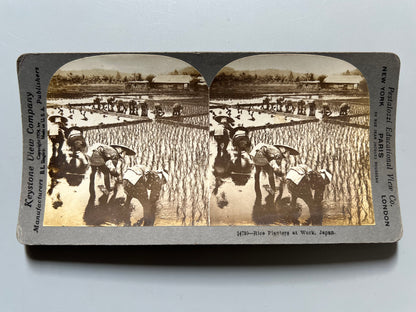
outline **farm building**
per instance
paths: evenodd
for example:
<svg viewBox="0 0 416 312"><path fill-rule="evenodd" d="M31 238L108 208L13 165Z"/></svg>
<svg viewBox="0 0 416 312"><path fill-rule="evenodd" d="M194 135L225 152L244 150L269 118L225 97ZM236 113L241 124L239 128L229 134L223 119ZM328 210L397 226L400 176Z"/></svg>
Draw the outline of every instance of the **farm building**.
<svg viewBox="0 0 416 312"><path fill-rule="evenodd" d="M190 75L158 75L152 80L153 88L166 89L181 90L185 90L189 89L192 78Z"/></svg>
<svg viewBox="0 0 416 312"><path fill-rule="evenodd" d="M331 75L333 76L328 76L323 82L323 87L328 88L338 89L349 90L358 89L359 83L364 79L362 76L356 75Z"/></svg>
<svg viewBox="0 0 416 312"><path fill-rule="evenodd" d="M125 83L125 90L128 91L134 91L147 90L149 87L149 82L147 81L129 81Z"/></svg>

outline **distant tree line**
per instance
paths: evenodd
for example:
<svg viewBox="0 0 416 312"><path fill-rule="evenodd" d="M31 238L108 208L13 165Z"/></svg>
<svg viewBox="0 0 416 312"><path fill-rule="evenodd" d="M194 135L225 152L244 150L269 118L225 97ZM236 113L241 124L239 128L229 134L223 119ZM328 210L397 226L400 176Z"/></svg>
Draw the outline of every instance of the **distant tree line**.
<svg viewBox="0 0 416 312"><path fill-rule="evenodd" d="M229 72L225 71L219 73L215 78L215 82L221 84L236 83L240 82L241 83L295 83L303 81L318 81L322 82L328 76L324 75L317 76L313 73L306 73L302 74L294 73L291 71L287 74L266 74L262 75L247 73L245 71L239 72L237 71L233 72Z"/></svg>
<svg viewBox="0 0 416 312"><path fill-rule="evenodd" d="M129 75L121 75L120 71L115 74L91 75L78 74L74 74L71 72L67 74L63 74L59 73L54 75L51 80L50 83L51 86L58 86L74 84L118 84L125 83L129 81L147 81L151 82L156 75L148 75L145 77L140 73L133 73Z"/></svg>

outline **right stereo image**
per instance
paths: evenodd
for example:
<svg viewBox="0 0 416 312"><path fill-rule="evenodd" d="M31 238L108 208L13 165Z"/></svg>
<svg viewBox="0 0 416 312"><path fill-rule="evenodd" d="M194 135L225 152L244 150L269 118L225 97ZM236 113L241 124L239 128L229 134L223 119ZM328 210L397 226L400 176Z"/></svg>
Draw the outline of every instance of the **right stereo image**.
<svg viewBox="0 0 416 312"><path fill-rule="evenodd" d="M262 54L234 60L219 71L211 85L209 102L210 132L209 146L210 226L245 225L322 225L326 226L343 225L375 225L371 186L369 133L370 113L370 101L366 79L358 69L348 62L332 57L303 54Z"/></svg>

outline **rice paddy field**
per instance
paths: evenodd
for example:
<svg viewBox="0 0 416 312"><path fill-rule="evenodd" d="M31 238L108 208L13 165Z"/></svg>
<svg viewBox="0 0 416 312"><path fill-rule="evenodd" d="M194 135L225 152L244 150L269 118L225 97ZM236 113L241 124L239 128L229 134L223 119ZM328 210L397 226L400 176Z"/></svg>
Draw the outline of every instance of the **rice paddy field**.
<svg viewBox="0 0 416 312"><path fill-rule="evenodd" d="M324 216L323 225L366 225L375 224L372 201L370 173L369 118L368 98L356 99L351 105L350 115L365 114L362 116L339 119L337 112L342 101L337 98L330 98L329 102L337 122L331 122L331 119L323 119L319 116L314 120L303 122L297 122L296 115L279 113L280 119L276 118L276 113L272 112L255 115L255 121L248 120L241 123L252 128L249 134L253 147L259 143L288 145L299 151L300 156L291 156L281 163L285 173L291 167L300 164L305 164L314 170L327 169L332 172L333 178L330 184L326 186L323 203ZM230 177L221 178L215 177L210 171L211 190L215 190L215 194L211 194L211 225L290 225L289 219L284 217L290 198L286 188L281 203L268 203L265 199L267 193L263 190L263 196L259 202L254 190L254 168L248 181L245 185L235 185ZM210 169L216 160L216 142L211 137L210 146ZM236 102L242 103L242 100L227 100L231 111L230 117L241 115L234 106ZM278 126L268 128L258 127L262 121L268 121L272 115ZM308 208L302 200L298 200L304 220L308 218ZM261 174L260 179L263 186L268 185L266 174ZM217 115L227 113L225 109L221 111L210 110ZM211 123L216 123L211 117ZM228 150L233 153L229 145ZM221 101L217 99L216 104Z"/></svg>
<svg viewBox="0 0 416 312"><path fill-rule="evenodd" d="M209 188L207 177L209 132L208 127L208 107L207 98L202 96L152 96L148 99L150 113L148 118L95 110L84 104L94 101L95 96L90 98L48 99L48 115L60 115L68 118L68 127L76 125L83 128L87 146L91 147L95 143L100 143L105 145L116 144L127 146L136 152L136 156L126 156L125 168L136 165L143 165L152 170L164 169L169 175L167 183L163 185L157 205L154 226L200 226L209 224L208 198ZM89 189L91 169L89 167L80 185L72 186L63 176L54 181L48 175L48 187L52 192L46 199L44 225L57 226L129 226L140 225L140 221L143 217L143 210L139 200L133 199L130 207L124 207L125 195L122 187L115 191L110 200L103 191L104 185L104 176L98 173L95 179L95 189L96 197L92 204ZM156 120L151 112L156 102L160 103L166 113L163 119ZM172 117L172 105L179 101L184 108L181 117ZM136 96L118 94L116 98L125 100L136 99ZM52 149L49 143L48 155L52 155ZM68 107L69 103L74 105L71 112ZM112 178L111 182L114 186L116 181ZM69 148L64 144L64 152Z"/></svg>

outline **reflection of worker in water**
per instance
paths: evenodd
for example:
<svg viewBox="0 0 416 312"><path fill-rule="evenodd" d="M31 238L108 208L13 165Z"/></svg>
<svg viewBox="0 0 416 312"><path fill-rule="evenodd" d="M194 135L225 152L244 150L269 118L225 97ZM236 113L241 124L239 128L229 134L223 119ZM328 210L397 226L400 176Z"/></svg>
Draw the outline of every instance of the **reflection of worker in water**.
<svg viewBox="0 0 416 312"><path fill-rule="evenodd" d="M154 113L156 118L159 118L164 116L165 112L164 112L160 103L155 103L154 106Z"/></svg>
<svg viewBox="0 0 416 312"><path fill-rule="evenodd" d="M152 171L142 165L138 165L127 169L123 176L123 186L127 199L126 197L125 207L130 207L131 200L135 198L139 200L143 208L143 226L150 226L154 225L157 202L159 200L161 189L163 184L167 183L168 179L168 173L164 170ZM147 194L149 190L151 194Z"/></svg>
<svg viewBox="0 0 416 312"><path fill-rule="evenodd" d="M232 153L231 160L231 178L235 185L240 186L246 185L251 176L252 168L253 168L253 164L248 153L244 151L240 152Z"/></svg>
<svg viewBox="0 0 416 312"><path fill-rule="evenodd" d="M229 151L225 151L225 152L216 156L212 167L212 171L213 175L215 178L215 186L213 190L213 195L217 195L219 187L224 183L224 179L228 178L230 175L231 165L232 165L231 161L231 157L230 153L227 152Z"/></svg>
<svg viewBox="0 0 416 312"><path fill-rule="evenodd" d="M48 173L51 180L50 187L48 190L48 195L52 195L53 191L53 190L58 183L58 179L62 178L65 176L66 164L66 156L64 153L60 152L61 153L52 154L49 161L48 169Z"/></svg>
<svg viewBox="0 0 416 312"><path fill-rule="evenodd" d="M77 186L81 183L85 176L85 174L89 166L89 164L86 156L83 152L79 151L75 151L70 153L68 162L66 166L65 178L70 186Z"/></svg>
<svg viewBox="0 0 416 312"><path fill-rule="evenodd" d="M62 153L62 147L65 140L66 125L68 120L67 118L59 115L53 115L47 119L51 122L48 126L48 136L51 141L52 145L52 156L57 157L59 156L57 155Z"/></svg>
<svg viewBox="0 0 416 312"><path fill-rule="evenodd" d="M173 106L173 116L180 116L181 114L181 112L183 108L181 104L179 103L175 103Z"/></svg>
<svg viewBox="0 0 416 312"><path fill-rule="evenodd" d="M346 102L342 103L340 107L340 111L339 115L341 116L345 116L348 115L348 111L350 110L350 106L346 103L344 103Z"/></svg>
<svg viewBox="0 0 416 312"><path fill-rule="evenodd" d="M315 116L316 110L316 105L314 100L312 100L308 102L309 112L309 116Z"/></svg>
<svg viewBox="0 0 416 312"><path fill-rule="evenodd" d="M135 152L128 148L124 146L120 145L106 145L97 143L90 147L89 155L90 161L91 170L90 183L90 192L91 194L95 193L95 186L94 182L96 173L98 171L104 174L104 182L107 193L113 189L110 184L110 175L119 179L122 172L124 164L124 159L126 155L135 155Z"/></svg>
<svg viewBox="0 0 416 312"><path fill-rule="evenodd" d="M331 116L332 112L330 109L329 104L326 102L325 101L322 105L322 113L323 117L327 117Z"/></svg>
<svg viewBox="0 0 416 312"><path fill-rule="evenodd" d="M264 225L271 224L276 221L277 217L277 213L274 199L273 195L269 193L264 199L264 205L262 199L262 194L260 189L256 189L256 196L255 201L253 206L252 217L253 222L258 225Z"/></svg>

